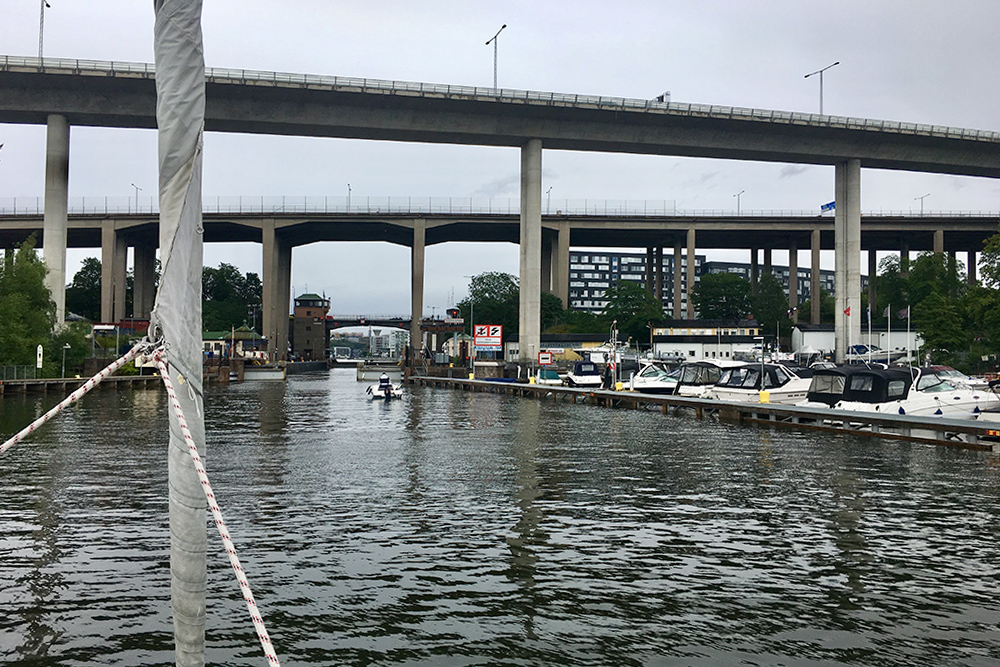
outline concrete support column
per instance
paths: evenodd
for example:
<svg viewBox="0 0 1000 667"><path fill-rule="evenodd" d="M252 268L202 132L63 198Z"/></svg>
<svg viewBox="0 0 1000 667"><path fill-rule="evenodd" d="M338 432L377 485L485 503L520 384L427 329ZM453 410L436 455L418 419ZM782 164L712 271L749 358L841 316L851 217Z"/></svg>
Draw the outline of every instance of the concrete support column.
<svg viewBox="0 0 1000 667"><path fill-rule="evenodd" d="M156 248L155 244L139 242L135 244L133 263L134 269L133 292L133 317L140 319L148 319L154 303L155 293L155 276Z"/></svg>
<svg viewBox="0 0 1000 667"><path fill-rule="evenodd" d="M547 293L552 293L552 272L553 256L555 244L552 238L543 233L542 236L541 267L541 291Z"/></svg>
<svg viewBox="0 0 1000 667"><path fill-rule="evenodd" d="M662 304L664 283L663 274L663 246L656 246L653 250L653 292L654 298Z"/></svg>
<svg viewBox="0 0 1000 667"><path fill-rule="evenodd" d="M797 244L794 240L789 243L789 258L788 265L789 287L788 296L789 308L792 312L791 318L794 323L798 322L798 314L797 310L798 304L798 248Z"/></svg>
<svg viewBox="0 0 1000 667"><path fill-rule="evenodd" d="M127 253L128 247L126 240L121 234L116 234L114 241L113 286L113 321L118 322L127 317L126 306Z"/></svg>
<svg viewBox="0 0 1000 667"><path fill-rule="evenodd" d="M759 248L753 247L750 252L750 278L751 294L757 294L757 289L759 270L758 262Z"/></svg>
<svg viewBox="0 0 1000 667"><path fill-rule="evenodd" d="M860 160L852 159L835 166L835 198L836 204L835 227L835 278L836 290L835 325L836 359L839 364L844 362L847 346L860 343L862 315L860 305Z"/></svg>
<svg viewBox="0 0 1000 667"><path fill-rule="evenodd" d="M969 285L973 286L977 284L977 266L976 251L970 250L967 253L967 281Z"/></svg>
<svg viewBox="0 0 1000 667"><path fill-rule="evenodd" d="M531 139L521 148L521 203L520 226L520 297L519 320L519 358L523 363L534 359L540 347L541 239L541 190L542 140Z"/></svg>
<svg viewBox="0 0 1000 667"><path fill-rule="evenodd" d="M568 221L559 221L558 226L558 235L555 250L553 254L553 292L562 302L564 308L569 308L570 239L570 230Z"/></svg>
<svg viewBox="0 0 1000 667"><path fill-rule="evenodd" d="M943 254L944 250L944 234L943 229L936 229L933 234L933 252L936 254Z"/></svg>
<svg viewBox="0 0 1000 667"><path fill-rule="evenodd" d="M877 313L877 297L875 284L877 271L877 254L875 250L868 250L868 303L872 313Z"/></svg>
<svg viewBox="0 0 1000 667"><path fill-rule="evenodd" d="M687 287L686 291L687 299L687 319L694 319L695 315L695 307L691 295L696 285L696 231L692 228L687 231L687 272Z"/></svg>
<svg viewBox="0 0 1000 667"><path fill-rule="evenodd" d="M675 240L672 259L673 263L673 315L674 319L683 319L683 315L682 308L683 304L682 273L682 251L683 245L681 237L677 236Z"/></svg>
<svg viewBox="0 0 1000 667"><path fill-rule="evenodd" d="M47 124L44 212L42 245L44 262L47 268L45 283L56 306L56 328L64 327L65 316L66 256L68 211L69 124L64 116L53 114L48 116Z"/></svg>
<svg viewBox="0 0 1000 667"><path fill-rule="evenodd" d="M810 283L810 299L811 305L810 324L820 324L821 316L821 240L821 233L819 229L813 229L811 235Z"/></svg>
<svg viewBox="0 0 1000 667"><path fill-rule="evenodd" d="M275 219L264 219L262 227L263 253L262 300L262 322L263 334L267 340L269 358L272 362L287 358L291 270L291 245L277 233Z"/></svg>
<svg viewBox="0 0 1000 667"><path fill-rule="evenodd" d="M425 239L426 223L424 219L414 219L413 224L413 231L411 249L411 312L410 335L410 364L416 366L420 357L422 342L421 323L423 312L425 257Z"/></svg>
<svg viewBox="0 0 1000 667"><path fill-rule="evenodd" d="M909 256L910 252L909 245L909 240L906 238L901 238L900 243L900 271L903 276L908 275L909 263Z"/></svg>
<svg viewBox="0 0 1000 667"><path fill-rule="evenodd" d="M763 260L762 275L768 275L773 274L772 249L770 248L763 248Z"/></svg>
<svg viewBox="0 0 1000 667"><path fill-rule="evenodd" d="M115 229L115 220L105 218L102 222L101 240L102 238L101 255L102 268L101 279L101 322L108 323L114 321L115 282L115 267L117 239L117 233Z"/></svg>

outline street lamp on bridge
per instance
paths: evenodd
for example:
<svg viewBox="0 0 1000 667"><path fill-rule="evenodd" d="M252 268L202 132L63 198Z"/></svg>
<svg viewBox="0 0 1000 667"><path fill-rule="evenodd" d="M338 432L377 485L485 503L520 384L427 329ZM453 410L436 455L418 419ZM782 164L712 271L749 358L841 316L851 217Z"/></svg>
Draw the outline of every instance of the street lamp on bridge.
<svg viewBox="0 0 1000 667"><path fill-rule="evenodd" d="M914 198L914 200L920 200L920 215L923 216L924 214L924 199L931 194L927 192L927 194L920 196Z"/></svg>
<svg viewBox="0 0 1000 667"><path fill-rule="evenodd" d="M46 0L41 0L40 13L39 35L38 58L41 60L43 56L43 33L45 9L51 7Z"/></svg>
<svg viewBox="0 0 1000 667"><path fill-rule="evenodd" d="M804 78L808 78L816 74L819 74L820 90L820 98L819 111L820 115L823 115L823 73L827 70L841 63L838 61L821 69L805 75Z"/></svg>
<svg viewBox="0 0 1000 667"><path fill-rule="evenodd" d="M737 216L739 216L741 212L741 206L740 208L741 199L741 195L745 193L745 190L741 190L741 191L733 195L733 196L737 198Z"/></svg>
<svg viewBox="0 0 1000 667"><path fill-rule="evenodd" d="M139 211L139 206L138 193L143 189L133 183L131 185L135 190L135 212L138 213Z"/></svg>
<svg viewBox="0 0 1000 667"><path fill-rule="evenodd" d="M504 23L494 36L485 43L488 45L492 42L494 45L494 49L493 88L498 89L497 76L497 45L498 41L497 38L501 31L507 27Z"/></svg>

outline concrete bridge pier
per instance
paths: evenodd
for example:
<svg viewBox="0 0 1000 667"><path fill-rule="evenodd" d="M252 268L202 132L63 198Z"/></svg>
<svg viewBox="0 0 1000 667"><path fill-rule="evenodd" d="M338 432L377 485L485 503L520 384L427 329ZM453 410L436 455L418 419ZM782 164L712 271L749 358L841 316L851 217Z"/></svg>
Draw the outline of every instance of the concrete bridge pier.
<svg viewBox="0 0 1000 667"><path fill-rule="evenodd" d="M292 245L279 234L274 219L265 219L262 226L263 260L262 328L267 341L268 358L272 361L287 359L289 313L291 280L291 261Z"/></svg>
<svg viewBox="0 0 1000 667"><path fill-rule="evenodd" d="M750 287L751 295L756 295L757 289L759 270L758 262L759 254L759 248L753 246L750 251Z"/></svg>
<svg viewBox="0 0 1000 667"><path fill-rule="evenodd" d="M694 228L690 228L687 232L687 264L686 269L687 277L686 281L687 305L687 319L695 319L695 307L691 295L696 285L696 233Z"/></svg>
<svg viewBox="0 0 1000 667"><path fill-rule="evenodd" d="M65 317L66 258L68 214L69 125L65 116L52 114L47 117L45 185L42 247L44 262L48 270L45 282L56 305L56 328L64 327Z"/></svg>
<svg viewBox="0 0 1000 667"><path fill-rule="evenodd" d="M811 306L810 319L810 324L821 324L821 233L819 229L813 229L811 233L810 284L810 302Z"/></svg>
<svg viewBox="0 0 1000 667"><path fill-rule="evenodd" d="M134 246L133 255L134 278L133 285L133 317L140 319L148 319L154 304L155 294L155 277L156 245L152 243L137 241Z"/></svg>
<svg viewBox="0 0 1000 667"><path fill-rule="evenodd" d="M664 286L663 269L663 246L656 246L653 250L653 265L652 269L653 273L653 294L657 301L662 303Z"/></svg>
<svg viewBox="0 0 1000 667"><path fill-rule="evenodd" d="M541 324L540 319L541 271L541 170L542 144L540 139L530 139L521 147L521 202L520 225L520 292L519 315L519 361L526 362L533 360L540 349Z"/></svg>
<svg viewBox="0 0 1000 667"><path fill-rule="evenodd" d="M859 344L860 338L862 317L861 308L860 277L860 192L860 160L853 159L837 164L835 168L835 283L836 287L835 328L836 360L839 364L844 362L848 344Z"/></svg>
<svg viewBox="0 0 1000 667"><path fill-rule="evenodd" d="M674 240L673 257L673 315L674 319L683 319L682 313L683 299L682 276L682 240L680 236L676 236ZM661 258L661 271L662 269L662 256Z"/></svg>
<svg viewBox="0 0 1000 667"><path fill-rule="evenodd" d="M113 219L102 220L101 236L102 246L101 260L102 264L101 289L101 321L106 323L117 322L126 317L125 306L127 262L127 242L123 235L117 231L117 221Z"/></svg>
<svg viewBox="0 0 1000 667"><path fill-rule="evenodd" d="M414 219L413 224L411 251L411 311L410 334L410 364L415 366L418 362L422 349L422 335L420 327L423 313L423 309L425 258L425 243L426 223L424 219Z"/></svg>
<svg viewBox="0 0 1000 667"><path fill-rule="evenodd" d="M798 245L795 240L791 240L789 244L788 274L789 278L789 293L788 300L791 317L793 324L798 322L798 315L797 311L798 303Z"/></svg>
<svg viewBox="0 0 1000 667"><path fill-rule="evenodd" d="M564 308L569 308L569 278L570 230L568 221L559 221L558 230L552 257L552 269L553 273L552 284L552 291L562 302Z"/></svg>
<svg viewBox="0 0 1000 667"><path fill-rule="evenodd" d="M967 281L970 286L975 286L977 283L977 266L976 251L970 249L967 253Z"/></svg>

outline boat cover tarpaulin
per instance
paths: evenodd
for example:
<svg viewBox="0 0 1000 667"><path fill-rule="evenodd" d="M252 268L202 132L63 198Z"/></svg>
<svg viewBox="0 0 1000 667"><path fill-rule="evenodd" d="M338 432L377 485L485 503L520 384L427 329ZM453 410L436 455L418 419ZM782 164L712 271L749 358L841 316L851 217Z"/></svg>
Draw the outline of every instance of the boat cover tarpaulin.
<svg viewBox="0 0 1000 667"><path fill-rule="evenodd" d="M203 244L201 187L202 175L202 143L205 109L204 61L201 26L202 0L155 0L154 50L156 69L159 181L161 279L151 319L151 332L162 336L170 372L187 425L203 458L205 445L202 386L201 323ZM168 450L171 551L171 602L174 620L176 665L204 665L206 557L206 501L176 415L170 410L170 442Z"/></svg>

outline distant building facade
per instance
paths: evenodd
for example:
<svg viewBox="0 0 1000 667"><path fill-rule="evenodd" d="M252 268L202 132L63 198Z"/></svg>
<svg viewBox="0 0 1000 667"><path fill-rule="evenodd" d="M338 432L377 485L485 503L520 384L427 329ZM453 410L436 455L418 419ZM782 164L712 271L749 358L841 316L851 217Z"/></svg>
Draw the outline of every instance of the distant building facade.
<svg viewBox="0 0 1000 667"><path fill-rule="evenodd" d="M327 334L326 317L330 308L330 300L323 296L307 293L295 298L293 316L292 352L294 356L302 360L322 360L329 354L329 345Z"/></svg>

